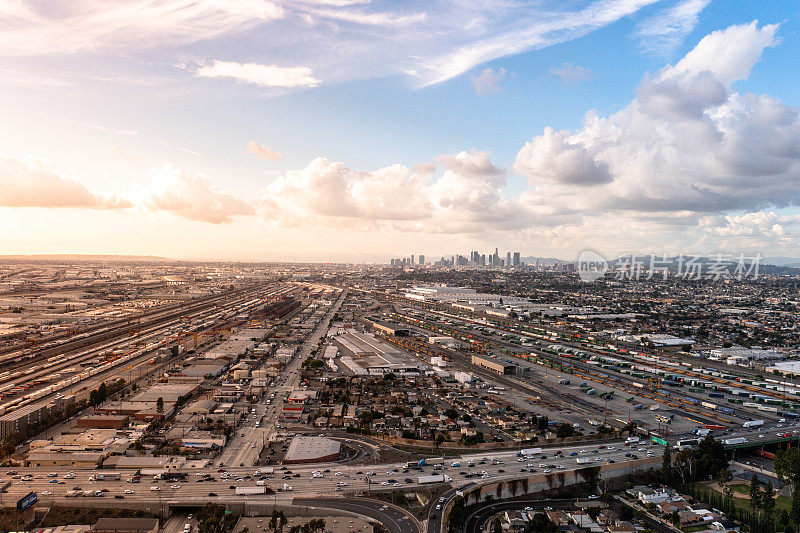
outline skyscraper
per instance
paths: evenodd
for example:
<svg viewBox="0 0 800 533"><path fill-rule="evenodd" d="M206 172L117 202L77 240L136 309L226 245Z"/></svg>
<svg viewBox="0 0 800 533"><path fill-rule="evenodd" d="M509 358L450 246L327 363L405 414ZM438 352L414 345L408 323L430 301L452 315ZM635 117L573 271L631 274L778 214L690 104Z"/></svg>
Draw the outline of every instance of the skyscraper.
<svg viewBox="0 0 800 533"><path fill-rule="evenodd" d="M512 260L511 255L511 251L507 252L505 265L506 267L510 267L512 263L511 262Z"/></svg>
<svg viewBox="0 0 800 533"><path fill-rule="evenodd" d="M520 257L520 252L514 252L513 257L513 266L515 267L519 267L521 262Z"/></svg>
<svg viewBox="0 0 800 533"><path fill-rule="evenodd" d="M420 265L424 265L425 263L425 256L421 254L420 254L418 258L418 264Z"/></svg>

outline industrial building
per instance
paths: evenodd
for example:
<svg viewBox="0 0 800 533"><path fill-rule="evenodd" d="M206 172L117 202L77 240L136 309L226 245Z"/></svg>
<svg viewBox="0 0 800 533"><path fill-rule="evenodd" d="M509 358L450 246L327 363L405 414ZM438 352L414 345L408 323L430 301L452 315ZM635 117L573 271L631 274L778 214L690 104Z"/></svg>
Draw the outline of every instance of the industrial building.
<svg viewBox="0 0 800 533"><path fill-rule="evenodd" d="M512 364L508 364L503 362L499 359L477 356L473 355L471 359L472 364L502 374L514 374L517 368Z"/></svg>
<svg viewBox="0 0 800 533"><path fill-rule="evenodd" d="M341 446L339 442L335 440L319 437L296 436L291 441L284 459L284 464L298 464L335 461L340 458L341 450Z"/></svg>

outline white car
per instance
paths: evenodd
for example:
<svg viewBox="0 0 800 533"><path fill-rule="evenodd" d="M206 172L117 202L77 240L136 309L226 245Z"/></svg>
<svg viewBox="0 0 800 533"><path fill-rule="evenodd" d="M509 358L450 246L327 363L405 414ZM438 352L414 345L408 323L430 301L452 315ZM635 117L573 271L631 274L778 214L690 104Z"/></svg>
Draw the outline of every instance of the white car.
<svg viewBox="0 0 800 533"><path fill-rule="evenodd" d="M65 479L72 479L76 477L76 474L71 472L66 474L62 477Z"/></svg>
<svg viewBox="0 0 800 533"><path fill-rule="evenodd" d="M52 495L52 493L53 492L49 491L46 490L41 492L42 495Z"/></svg>
<svg viewBox="0 0 800 533"><path fill-rule="evenodd" d="M125 494L134 494L134 491L130 489L126 489L128 490L125 490Z"/></svg>
<svg viewBox="0 0 800 533"><path fill-rule="evenodd" d="M181 485L177 484L171 486L171 489L176 490L181 488Z"/></svg>

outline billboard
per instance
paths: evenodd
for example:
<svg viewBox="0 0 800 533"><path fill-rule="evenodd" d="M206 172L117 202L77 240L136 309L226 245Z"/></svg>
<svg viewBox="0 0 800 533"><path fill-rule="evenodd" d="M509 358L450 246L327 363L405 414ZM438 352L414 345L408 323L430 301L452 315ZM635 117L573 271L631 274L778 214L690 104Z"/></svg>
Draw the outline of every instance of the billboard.
<svg viewBox="0 0 800 533"><path fill-rule="evenodd" d="M38 500L37 492L30 492L25 496L20 499L17 503L17 507L18 511L23 511L35 504Z"/></svg>

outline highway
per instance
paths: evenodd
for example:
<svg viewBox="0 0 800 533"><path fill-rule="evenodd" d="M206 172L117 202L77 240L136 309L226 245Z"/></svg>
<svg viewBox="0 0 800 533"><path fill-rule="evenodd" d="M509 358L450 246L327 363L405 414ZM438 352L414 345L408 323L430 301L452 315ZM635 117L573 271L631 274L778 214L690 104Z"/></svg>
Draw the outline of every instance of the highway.
<svg viewBox="0 0 800 533"><path fill-rule="evenodd" d="M599 466L611 461L621 463L634 459L624 454L631 454L640 459L661 455L662 447L648 445L626 446L621 442L606 445L576 446L545 449L542 454L521 462L514 451L490 452L445 458L442 469L427 466L410 470L404 462L365 466L336 463L274 467L274 472L264 483L279 494L273 495L235 495L232 487L256 486L256 467L205 468L189 471L186 481L152 481L143 476L141 483L135 484L123 481L135 473L133 469L120 470L122 481L90 481L93 470L73 470L74 477L64 478L68 474L61 468L19 468L0 472L3 480L11 480L12 484L3 497L15 500L31 491L39 491L40 497L56 501L64 501L67 493L78 487L84 491L109 490L104 497L122 496L126 499L153 502L163 501L201 504L206 501L284 501L291 495L299 497L333 497L355 492L390 491L399 488L412 488L421 486L416 478L421 475L446 474L452 478L452 485L516 478L522 475L567 473L586 466ZM214 481L202 481L204 473L210 475ZM554 451L563 451L563 457L555 458ZM291 492L283 492L284 484L292 487ZM58 472L57 477L47 477L50 472ZM29 474L32 478L26 481L21 478ZM312 477L316 470L321 477ZM578 465L577 459L587 462Z"/></svg>

